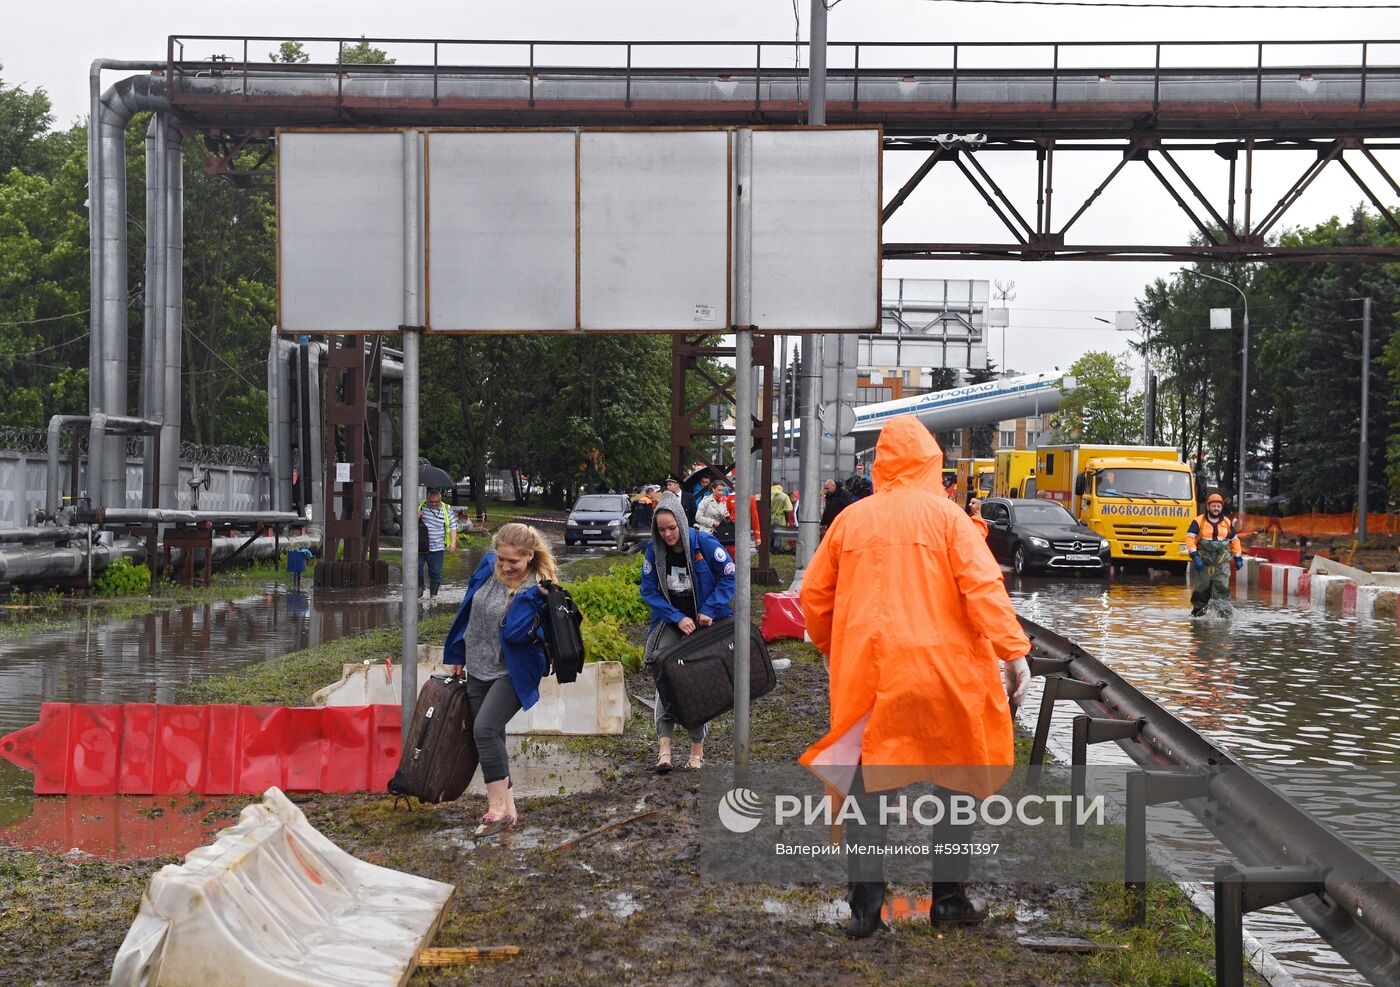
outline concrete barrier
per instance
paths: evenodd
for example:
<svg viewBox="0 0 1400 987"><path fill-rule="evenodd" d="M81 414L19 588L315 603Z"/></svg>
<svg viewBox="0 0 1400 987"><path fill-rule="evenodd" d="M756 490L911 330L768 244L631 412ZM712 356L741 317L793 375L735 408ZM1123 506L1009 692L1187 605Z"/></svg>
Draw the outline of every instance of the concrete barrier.
<svg viewBox="0 0 1400 987"><path fill-rule="evenodd" d="M110 981L112 987L312 987L396 987L406 982L416 966L419 952L436 934L453 886L358 861L317 831L279 789L270 788L261 803L246 807L235 825L223 831L212 844L190 852L183 864L164 867L149 880L138 914L116 956Z"/></svg>
<svg viewBox="0 0 1400 987"><path fill-rule="evenodd" d="M530 710L521 710L507 724L508 734L583 735L619 736L624 733L631 711L625 688L623 666L618 662L591 662L586 664L575 682L561 686L552 675L540 681L540 700ZM397 667L390 668L383 664L345 664L340 681L315 692L312 701L317 706L356 706L378 704L401 704L400 678ZM450 674L453 667L440 664L442 648L420 645L417 680L419 691L433 674Z"/></svg>

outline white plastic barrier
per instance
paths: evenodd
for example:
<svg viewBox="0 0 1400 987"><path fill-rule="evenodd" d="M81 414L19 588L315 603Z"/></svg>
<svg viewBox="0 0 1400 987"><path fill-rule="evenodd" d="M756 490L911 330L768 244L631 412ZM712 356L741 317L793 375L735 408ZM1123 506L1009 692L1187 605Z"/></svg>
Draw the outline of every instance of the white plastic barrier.
<svg viewBox="0 0 1400 987"><path fill-rule="evenodd" d="M528 710L521 710L507 724L508 734L587 735L623 735L631 712L624 685L623 666L618 662L593 662L585 665L576 682L561 686L552 675L540 681L540 700ZM390 673L383 664L346 664L340 681L317 691L312 704L320 706L346 706L401 703L400 676L397 666ZM451 674L451 667L423 660L441 657L441 648L420 647L417 681L419 691L432 674Z"/></svg>
<svg viewBox="0 0 1400 987"><path fill-rule="evenodd" d="M213 844L190 851L182 865L167 865L150 878L138 914L115 958L110 984L114 987L376 987L404 985L416 966L419 951L435 935L454 887L356 860L317 831L278 788L270 788L261 803L246 807L235 825L221 832Z"/></svg>

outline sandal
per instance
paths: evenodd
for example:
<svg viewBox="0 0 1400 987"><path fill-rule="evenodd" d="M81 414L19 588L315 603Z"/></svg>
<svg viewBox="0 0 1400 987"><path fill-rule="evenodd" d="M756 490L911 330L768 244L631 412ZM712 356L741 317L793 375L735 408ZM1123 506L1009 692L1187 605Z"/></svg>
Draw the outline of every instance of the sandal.
<svg viewBox="0 0 1400 987"><path fill-rule="evenodd" d="M705 763L703 756L695 755L690 755L687 761L686 770L699 772Z"/></svg>
<svg viewBox="0 0 1400 987"><path fill-rule="evenodd" d="M658 774L665 774L671 772L673 768L672 760L672 756L670 752L664 752L659 755L657 763L653 771Z"/></svg>
<svg viewBox="0 0 1400 987"><path fill-rule="evenodd" d="M493 836L505 831L513 829L517 822L517 817L508 815L495 816L489 813L482 817L481 823L473 833L473 838L478 839Z"/></svg>

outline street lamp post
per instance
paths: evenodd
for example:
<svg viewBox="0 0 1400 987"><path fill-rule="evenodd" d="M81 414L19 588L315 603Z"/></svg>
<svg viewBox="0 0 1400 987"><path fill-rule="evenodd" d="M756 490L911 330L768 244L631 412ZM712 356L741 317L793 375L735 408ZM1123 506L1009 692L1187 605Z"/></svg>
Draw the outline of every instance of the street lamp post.
<svg viewBox="0 0 1400 987"><path fill-rule="evenodd" d="M1138 320L1135 312L1119 312L1113 321L1095 315L1095 320L1115 327L1119 332L1132 332L1133 328L1124 328L1122 316L1131 316L1142 338L1144 365L1143 428L1143 444L1150 446L1155 444L1155 403L1152 385L1152 376L1149 339L1146 327Z"/></svg>
<svg viewBox="0 0 1400 987"><path fill-rule="evenodd" d="M1246 416L1247 412L1249 324L1248 299L1242 289L1234 283L1219 277L1188 268L1182 268L1181 273L1203 278L1231 287L1241 296L1243 304L1243 331L1240 418L1238 491L1236 509L1238 515L1243 515L1245 507L1245 487L1247 452L1246 440L1247 432Z"/></svg>

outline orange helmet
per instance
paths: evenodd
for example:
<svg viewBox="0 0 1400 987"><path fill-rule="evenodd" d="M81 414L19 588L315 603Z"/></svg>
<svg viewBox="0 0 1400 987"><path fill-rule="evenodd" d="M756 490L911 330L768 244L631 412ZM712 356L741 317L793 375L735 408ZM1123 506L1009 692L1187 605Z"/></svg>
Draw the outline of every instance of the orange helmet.
<svg viewBox="0 0 1400 987"><path fill-rule="evenodd" d="M1224 503L1224 499L1222 495L1217 492L1209 495L1206 500L1207 505L1214 502L1219 502L1223 507Z"/></svg>

